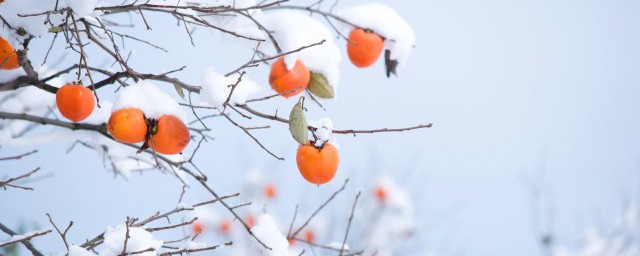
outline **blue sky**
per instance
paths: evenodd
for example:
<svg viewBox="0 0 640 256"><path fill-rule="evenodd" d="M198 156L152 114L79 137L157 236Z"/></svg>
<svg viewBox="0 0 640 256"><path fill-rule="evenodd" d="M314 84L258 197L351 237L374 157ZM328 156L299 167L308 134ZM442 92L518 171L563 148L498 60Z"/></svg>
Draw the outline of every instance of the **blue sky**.
<svg viewBox="0 0 640 256"><path fill-rule="evenodd" d="M581 233L587 227L606 229L623 210L629 198L638 198L640 141L640 35L640 1L529 1L478 1L464 0L442 1L416 1L400 0L384 2L397 10L416 31L417 43L409 63L398 71L399 76L386 80L381 62L368 69L357 69L343 59L339 98L327 104L327 112L311 107L310 118L331 117L336 128L363 128L396 127L432 122L434 128L406 133L338 137L342 162L336 181L349 177L357 184L365 184L371 173L390 172L399 178L410 190L417 207L418 239L429 249L457 255L540 255L531 226L531 204L526 184L523 179L543 170L546 195L554 206L554 231L562 244L578 245ZM154 173L132 176L128 182L107 172L96 153L79 148L66 155L64 144L42 146L38 155L21 161L2 163L3 170L26 171L38 165L55 176L33 183L35 192L9 190L0 192L0 221L14 226L24 220L46 224L46 211L61 221L75 220L76 224L70 236L80 242L107 226L122 222L126 216L141 216L172 207L180 191L180 185L170 176ZM295 146L284 125L274 124L273 129L256 133L266 144L287 159L283 163L271 158L238 129L219 119L212 122L215 140L200 151L201 165L213 178L212 183L223 191L232 192L239 184L238 178L249 168L261 168L282 185L291 206L276 211L291 212L296 202L308 200L295 194L301 188L309 195L309 208L340 185L336 182L317 188L303 183L295 168L294 156ZM140 47L132 63L146 70L169 70L188 62L188 68L179 76L196 84L205 67L213 65L218 70L230 70L246 61L252 52L210 33L198 30L194 38L197 48L189 46L189 40L170 18L151 18L154 30L141 34L169 48L170 53L165 55ZM37 241L53 253L63 249L58 237L50 236ZM249 71L248 76L266 87L267 67L260 67ZM32 56L43 56L50 40L34 40ZM270 111L289 103L279 100L261 106ZM31 148L1 148L0 153L6 155L22 152ZM205 199L205 194L195 188L189 198ZM341 1L340 7L368 1ZM179 35L167 38L163 28ZM74 61L76 56L67 56L67 61Z"/></svg>

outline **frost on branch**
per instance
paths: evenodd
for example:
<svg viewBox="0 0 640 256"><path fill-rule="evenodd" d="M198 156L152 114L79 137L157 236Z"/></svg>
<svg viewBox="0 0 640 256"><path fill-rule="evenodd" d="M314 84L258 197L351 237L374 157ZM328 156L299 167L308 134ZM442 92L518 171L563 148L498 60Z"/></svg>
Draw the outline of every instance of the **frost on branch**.
<svg viewBox="0 0 640 256"><path fill-rule="evenodd" d="M278 43L284 53L325 40L323 44L308 48L298 52L295 52L284 57L285 63L289 69L293 68L298 59L311 71L323 74L336 93L338 88L339 76L339 64L341 60L340 52L338 47L333 40L334 36L325 25L308 15L298 12L287 10L270 12L265 14L262 21L268 30L273 31L272 35Z"/></svg>
<svg viewBox="0 0 640 256"><path fill-rule="evenodd" d="M263 90L256 83L244 75L238 83L240 75L236 73L226 77L224 75L217 73L211 66L205 70L202 76L202 89L200 93L201 100L211 106L215 107L221 112L224 108L224 104L227 99L232 106L236 104L244 104L248 98ZM233 87L233 95L231 93Z"/></svg>
<svg viewBox="0 0 640 256"><path fill-rule="evenodd" d="M153 247L153 251L138 253L135 255L148 256L156 255L156 251L163 245L163 241L156 240L151 233L142 228L136 227L128 227L124 224L113 227L108 227L104 234L104 248L98 253L102 256L112 256L121 255L124 249L125 243L125 236L127 233L127 227L129 237L126 242L126 248L125 252L130 253L143 251Z"/></svg>
<svg viewBox="0 0 640 256"><path fill-rule="evenodd" d="M390 51L389 59L397 61L399 65L403 65L407 62L415 43L415 34L413 30L403 18L393 9L383 4L377 3L369 3L346 8L338 11L336 15L362 28L369 29L380 36L384 37L385 48Z"/></svg>

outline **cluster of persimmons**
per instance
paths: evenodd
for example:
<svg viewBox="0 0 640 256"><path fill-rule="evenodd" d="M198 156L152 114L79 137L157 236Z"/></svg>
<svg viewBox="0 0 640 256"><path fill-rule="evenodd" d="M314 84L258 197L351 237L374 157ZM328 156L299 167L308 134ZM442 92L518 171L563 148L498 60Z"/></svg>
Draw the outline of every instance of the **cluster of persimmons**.
<svg viewBox="0 0 640 256"><path fill-rule="evenodd" d="M312 141L299 146L297 153L297 165L300 172L305 179L310 182L319 185L329 182L335 176L339 162L338 150L329 141L318 147ZM287 98L294 96L306 89L310 83L311 77L311 73L307 68L302 61L298 60L292 69L288 71L283 58L279 58L272 66L269 78L270 85L277 92ZM368 67L375 63L380 56L382 52L384 44L382 37L367 29L356 28L349 34L347 45L347 50L350 61L356 66L361 68Z"/></svg>
<svg viewBox="0 0 640 256"><path fill-rule="evenodd" d="M141 149L151 148L156 152L163 154L178 154L187 146L190 140L189 128L177 117L169 114L163 115L156 119L146 117L142 110L135 108L124 108L114 111L111 115L107 124L107 130L115 140L125 143L137 143L144 142ZM313 140L299 146L296 158L298 168L303 177L309 182L319 185L329 182L335 176L339 161L338 151L331 143L326 142L317 147ZM56 102L61 115L74 122L78 122L87 118L93 111L95 105L93 91L79 83L74 82L63 86L56 92ZM284 97L288 98L298 94L306 89L311 79L311 73L299 59L291 70L287 69L283 58L279 58L272 66L269 77L269 82L272 88ZM348 35L347 50L349 58L354 65L361 68L371 66L379 57L383 49L383 38L367 29L356 28ZM0 37L0 69L17 69L20 65L16 51L8 42Z"/></svg>
<svg viewBox="0 0 640 256"><path fill-rule="evenodd" d="M178 154L188 145L190 138L189 129L180 119L173 115L167 114L161 116L157 119L147 118L141 109L135 108L125 108L114 111L111 115L107 124L107 130L115 140L125 143L135 143L144 142L142 149L151 148L155 151L162 154ZM87 118L92 112L94 108L94 96L91 90L79 83L72 83L63 86L56 92L56 101L58 109L63 116L74 122L78 122Z"/></svg>

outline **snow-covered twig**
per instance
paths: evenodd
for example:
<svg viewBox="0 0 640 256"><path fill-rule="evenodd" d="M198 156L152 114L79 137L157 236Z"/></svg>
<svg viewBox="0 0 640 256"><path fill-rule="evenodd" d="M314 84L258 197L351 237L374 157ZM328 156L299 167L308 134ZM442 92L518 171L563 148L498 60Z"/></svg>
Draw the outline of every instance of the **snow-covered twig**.
<svg viewBox="0 0 640 256"><path fill-rule="evenodd" d="M43 254L38 250L27 240L21 240L23 241L19 241L35 256L43 256ZM0 224L0 230L11 236L13 236L17 235L14 231L9 228L1 223Z"/></svg>
<svg viewBox="0 0 640 256"><path fill-rule="evenodd" d="M233 245L233 242L230 241L223 244L203 248L195 249L182 249L177 251L167 252L159 254L159 256L166 256L182 254L187 254L196 252L209 251L217 249L223 247L225 247Z"/></svg>
<svg viewBox="0 0 640 256"><path fill-rule="evenodd" d="M19 243L30 240L36 237L45 235L51 232L53 230L49 229L38 231L28 233L21 235L13 235L11 239L8 241L4 242L0 242L0 248L16 243Z"/></svg>

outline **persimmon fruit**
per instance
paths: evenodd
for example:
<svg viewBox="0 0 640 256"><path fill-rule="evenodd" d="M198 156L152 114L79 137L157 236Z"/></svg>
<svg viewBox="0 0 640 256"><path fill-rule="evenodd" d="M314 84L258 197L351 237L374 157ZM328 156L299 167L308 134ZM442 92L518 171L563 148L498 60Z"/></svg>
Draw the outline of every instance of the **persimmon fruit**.
<svg viewBox="0 0 640 256"><path fill-rule="evenodd" d="M379 185L374 188L374 194L379 203L383 203L386 201L387 197L387 189L384 187L380 185Z"/></svg>
<svg viewBox="0 0 640 256"><path fill-rule="evenodd" d="M1 65L0 69L8 70L13 69L20 67L19 61L18 60L18 56L15 50L14 49L4 38L0 37L0 65Z"/></svg>
<svg viewBox="0 0 640 256"><path fill-rule="evenodd" d="M278 93L287 98L291 97L305 90L310 80L310 73L306 66L301 61L297 60L293 68L289 71L287 68L283 58L280 58L272 65L269 77L269 82L272 88Z"/></svg>
<svg viewBox="0 0 640 256"><path fill-rule="evenodd" d="M350 33L347 44L347 51L349 58L354 65L361 68L368 67L375 63L381 54L384 47L383 38L369 30L357 28Z"/></svg>
<svg viewBox="0 0 640 256"><path fill-rule="evenodd" d="M220 224L220 231L225 234L228 234L231 230L232 226L232 222L229 220L223 220Z"/></svg>
<svg viewBox="0 0 640 256"><path fill-rule="evenodd" d="M266 198L270 199L274 199L276 195L276 188L274 184L267 184L264 189L264 193Z"/></svg>
<svg viewBox="0 0 640 256"><path fill-rule="evenodd" d="M80 84L73 83L65 85L58 89L56 96L56 105L62 115L73 122L78 122L85 119L93 112L95 101L92 91Z"/></svg>
<svg viewBox="0 0 640 256"><path fill-rule="evenodd" d="M162 115L157 121L156 127L153 129L154 131L150 137L152 142L147 144L157 152L163 154L178 154L188 145L190 138L189 129L180 119L173 115Z"/></svg>
<svg viewBox="0 0 640 256"><path fill-rule="evenodd" d="M248 215L245 220L245 224L250 228L251 228L256 225L256 220L254 216L252 215Z"/></svg>
<svg viewBox="0 0 640 256"><path fill-rule="evenodd" d="M315 235L312 230L307 230L304 234L304 240L308 243L313 243L315 240Z"/></svg>
<svg viewBox="0 0 640 256"><path fill-rule="evenodd" d="M327 142L323 147L319 148L314 147L310 142L304 145L300 145L297 151L296 159L298 168L303 177L308 181L314 184L320 185L329 182L335 176L339 162L338 150L331 143Z"/></svg>
<svg viewBox="0 0 640 256"><path fill-rule="evenodd" d="M204 225L203 223L199 221L195 221L192 225L192 230L194 234L199 234L203 232L204 230Z"/></svg>
<svg viewBox="0 0 640 256"><path fill-rule="evenodd" d="M112 113L107 124L107 129L109 132L117 141L125 143L138 143L145 140L147 132L147 124L143 113L140 109L134 108L124 108L116 111Z"/></svg>

